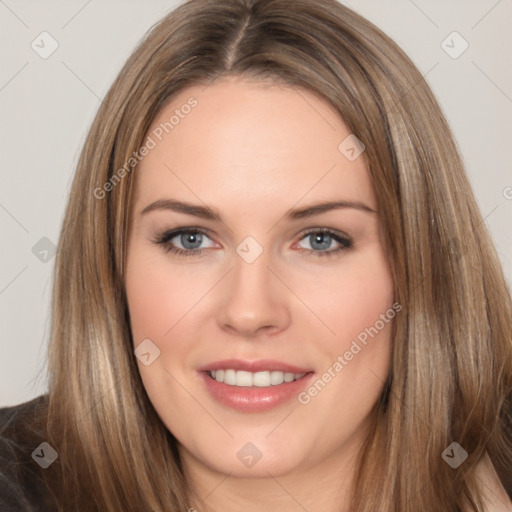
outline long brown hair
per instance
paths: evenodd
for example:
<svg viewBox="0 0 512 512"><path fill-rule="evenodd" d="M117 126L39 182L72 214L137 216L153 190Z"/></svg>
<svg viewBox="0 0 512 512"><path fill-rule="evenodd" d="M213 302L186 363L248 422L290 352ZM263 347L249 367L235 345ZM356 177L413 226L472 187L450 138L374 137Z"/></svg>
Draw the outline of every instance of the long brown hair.
<svg viewBox="0 0 512 512"><path fill-rule="evenodd" d="M130 57L104 99L91 128L78 163L59 242L54 279L49 365L48 439L60 456L46 475L64 510L82 510L86 499L101 511L188 511L192 501L172 434L165 428L146 396L134 357L124 282L126 240L137 156L154 116L173 95L190 85L207 84L221 76L233 75L269 80L312 91L330 103L366 147L364 155L377 196L382 232L394 278L395 298L405 309L395 320L391 371L382 396L374 409L374 425L361 456L350 510L354 512L437 512L441 510L482 510L482 490L474 469L487 452L508 493L512 495L512 305L497 255L482 219L445 118L421 74L396 44L369 22L334 0L189 0L156 24ZM440 456L455 441L470 455L455 471Z"/></svg>

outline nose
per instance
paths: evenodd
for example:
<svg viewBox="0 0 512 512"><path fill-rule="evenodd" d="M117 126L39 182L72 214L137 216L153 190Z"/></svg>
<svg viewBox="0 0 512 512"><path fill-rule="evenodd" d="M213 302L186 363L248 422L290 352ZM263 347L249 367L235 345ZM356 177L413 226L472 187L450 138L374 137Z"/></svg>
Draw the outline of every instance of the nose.
<svg viewBox="0 0 512 512"><path fill-rule="evenodd" d="M270 259L265 251L254 261L249 264L235 253L234 260L234 268L226 277L224 281L221 295L222 301L217 313L217 320L220 327L234 335L253 338L264 333L268 335L276 333L287 328L290 322L290 312L289 305L290 295L288 290L276 276L272 269Z"/></svg>

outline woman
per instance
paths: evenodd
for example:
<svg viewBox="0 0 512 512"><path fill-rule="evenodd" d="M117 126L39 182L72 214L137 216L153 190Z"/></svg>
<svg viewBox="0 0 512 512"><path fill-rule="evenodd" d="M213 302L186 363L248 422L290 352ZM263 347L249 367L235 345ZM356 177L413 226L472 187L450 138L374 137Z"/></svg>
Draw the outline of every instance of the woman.
<svg viewBox="0 0 512 512"><path fill-rule="evenodd" d="M335 1L242 0L190 1L183 4L155 26L129 59L101 105L81 155L68 204L57 256L52 311L49 396L3 411L2 494L6 510L222 510L451 511L512 510L512 360L511 301L496 253L482 220L444 117L421 75L400 49L374 26Z"/></svg>

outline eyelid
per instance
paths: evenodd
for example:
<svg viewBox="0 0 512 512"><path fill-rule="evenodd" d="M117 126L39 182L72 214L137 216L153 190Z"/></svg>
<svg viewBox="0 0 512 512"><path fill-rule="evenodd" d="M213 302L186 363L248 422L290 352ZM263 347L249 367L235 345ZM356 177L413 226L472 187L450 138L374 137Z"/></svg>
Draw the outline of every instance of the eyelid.
<svg viewBox="0 0 512 512"><path fill-rule="evenodd" d="M323 227L321 228L309 228L302 232L301 232L297 241L294 245L306 238L311 234L319 233L328 235L328 236L341 246L337 248L324 251L316 251L308 249L301 249L302 251L306 251L309 255L316 256L329 256L337 254L341 251L351 249L353 246L353 239L347 234L331 228Z"/></svg>
<svg viewBox="0 0 512 512"><path fill-rule="evenodd" d="M155 243L165 244L177 236L186 233L198 233L207 236L213 242L218 243L212 238L210 230L203 228L195 226L183 226L177 228L166 230L156 235L156 237L151 241Z"/></svg>
<svg viewBox="0 0 512 512"><path fill-rule="evenodd" d="M171 239L180 234L188 232L196 232L207 236L213 241L210 229L196 226L181 226L181 227L165 230L158 235L157 236L158 239ZM306 228L298 233L294 238L301 236L299 240L312 233L321 233L332 234L344 239L351 240L351 236L344 232L336 229L325 227L314 227L310 228Z"/></svg>
<svg viewBox="0 0 512 512"><path fill-rule="evenodd" d="M307 228L299 233L302 238L310 234L315 233L324 233L334 235L340 238L350 240L353 238L345 232L336 229L325 227L314 227L312 228Z"/></svg>
<svg viewBox="0 0 512 512"><path fill-rule="evenodd" d="M152 240L152 242L163 247L166 252L184 255L197 256L212 248L194 249L183 249L179 247L169 245L170 240L184 233L198 233L206 236L214 243L218 243L212 238L210 229L194 226L183 226L165 231ZM327 256L334 255L342 251L352 248L353 244L352 238L347 234L336 229L325 227L311 227L303 230L294 237L297 239L294 245L301 241L309 235L315 233L326 234L341 246L336 249L332 249L323 251L315 251L311 249L300 248L299 252L305 252L313 256Z"/></svg>

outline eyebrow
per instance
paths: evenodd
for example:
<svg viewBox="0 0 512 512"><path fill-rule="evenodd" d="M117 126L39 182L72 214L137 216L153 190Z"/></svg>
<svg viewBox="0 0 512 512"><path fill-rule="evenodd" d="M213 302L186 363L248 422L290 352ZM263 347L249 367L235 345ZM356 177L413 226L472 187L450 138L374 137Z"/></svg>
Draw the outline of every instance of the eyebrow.
<svg viewBox="0 0 512 512"><path fill-rule="evenodd" d="M141 212L141 216L153 211L168 210L210 220L222 222L221 215L215 210L207 206L202 206L172 199L160 199L145 207ZM339 200L319 203L297 209L291 209L286 212L284 219L291 221L307 218L333 210L346 208L353 209L369 213L376 213L376 211L360 201L353 201Z"/></svg>

